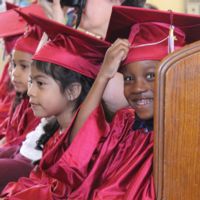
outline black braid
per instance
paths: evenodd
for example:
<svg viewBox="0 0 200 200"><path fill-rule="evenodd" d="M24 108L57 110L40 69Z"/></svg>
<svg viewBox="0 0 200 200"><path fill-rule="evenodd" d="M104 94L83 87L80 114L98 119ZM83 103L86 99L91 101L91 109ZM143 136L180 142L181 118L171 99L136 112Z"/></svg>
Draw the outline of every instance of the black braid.
<svg viewBox="0 0 200 200"><path fill-rule="evenodd" d="M43 150L44 145L59 128L60 127L59 124L55 118L52 119L45 125L43 129L44 129L44 134L42 134L37 142L36 149Z"/></svg>
<svg viewBox="0 0 200 200"><path fill-rule="evenodd" d="M14 101L13 99L12 108L12 112L14 112L16 108L20 103L23 99L28 98L27 92L24 93L16 92L16 95Z"/></svg>

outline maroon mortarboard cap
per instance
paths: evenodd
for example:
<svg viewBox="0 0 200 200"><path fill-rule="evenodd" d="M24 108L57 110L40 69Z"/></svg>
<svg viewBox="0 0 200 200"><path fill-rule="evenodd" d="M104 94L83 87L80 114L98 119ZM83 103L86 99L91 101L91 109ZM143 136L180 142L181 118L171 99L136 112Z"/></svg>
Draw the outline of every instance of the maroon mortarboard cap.
<svg viewBox="0 0 200 200"><path fill-rule="evenodd" d="M8 37L4 37L4 42L5 48L7 53L10 54L15 45L15 44L18 39L18 38L22 36L22 34L17 34L19 35L16 35Z"/></svg>
<svg viewBox="0 0 200 200"><path fill-rule="evenodd" d="M74 71L91 78L95 78L98 72L106 51L110 44L110 43L104 41L91 36L72 28L58 23L49 19L45 19L40 17L31 15L35 21L43 30L49 36L51 40L44 46L34 55L33 59L36 60L52 63L66 68Z"/></svg>
<svg viewBox="0 0 200 200"><path fill-rule="evenodd" d="M8 36L4 37L4 42L5 48L7 53L10 54L14 46L16 41L23 33L23 32L20 34L15 35L11 36ZM6 8L6 10L10 10L13 9L18 8L18 6L14 4L9 2L5 2Z"/></svg>
<svg viewBox="0 0 200 200"><path fill-rule="evenodd" d="M148 60L161 60L167 55L175 50L179 49L185 45L185 35L183 31L178 28L177 28L165 23L155 22L145 22L143 23L138 23L133 25L130 32L129 37L128 39L131 46L129 52L125 61L124 60L124 64L126 64L137 61ZM173 33L168 33L171 32Z"/></svg>
<svg viewBox="0 0 200 200"><path fill-rule="evenodd" d="M2 38L16 35L21 34L23 33L25 28L26 23L13 9L11 10L10 10L3 12L0 13L0 37Z"/></svg>
<svg viewBox="0 0 200 200"><path fill-rule="evenodd" d="M8 37L21 34L24 33L26 26L27 22L13 9L3 12L0 13L0 36L1 38ZM45 15L40 5L32 5L27 7L21 8L17 8L19 9L26 13L36 13L39 15L43 16Z"/></svg>
<svg viewBox="0 0 200 200"><path fill-rule="evenodd" d="M184 32L186 36L186 44L194 42L199 40L200 38L200 15L197 15L178 13L170 11L164 11L148 9L131 7L119 6L114 6L113 9L107 33L106 40L113 42L118 38L128 38L130 31L132 26L137 23L152 22L159 22L173 25L174 27L178 28Z"/></svg>
<svg viewBox="0 0 200 200"><path fill-rule="evenodd" d="M13 8L18 8L18 6L14 4L9 2L5 2L6 8L6 10L15 9Z"/></svg>
<svg viewBox="0 0 200 200"><path fill-rule="evenodd" d="M42 9L35 9L35 7L33 6L29 6L29 10L25 12L23 8L18 8L14 10L26 21L27 25L25 33L17 40L14 48L17 50L23 51L32 54L34 54L37 48L43 33L40 27L34 24L29 15L31 13L37 14L41 16L45 16L45 15Z"/></svg>

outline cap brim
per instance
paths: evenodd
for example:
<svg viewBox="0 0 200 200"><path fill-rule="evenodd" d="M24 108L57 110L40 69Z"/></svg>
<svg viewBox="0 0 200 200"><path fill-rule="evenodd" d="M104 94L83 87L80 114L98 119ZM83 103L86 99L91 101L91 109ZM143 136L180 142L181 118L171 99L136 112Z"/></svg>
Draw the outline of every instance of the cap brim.
<svg viewBox="0 0 200 200"><path fill-rule="evenodd" d="M113 42L118 38L128 38L131 26L137 23L150 22L158 22L171 24L171 22L174 26L178 27L184 31L186 35L186 42L189 43L196 41L200 39L200 16L196 15L186 14L168 11L164 11L148 9L122 6L115 6L113 8L107 33L106 38L107 41Z"/></svg>

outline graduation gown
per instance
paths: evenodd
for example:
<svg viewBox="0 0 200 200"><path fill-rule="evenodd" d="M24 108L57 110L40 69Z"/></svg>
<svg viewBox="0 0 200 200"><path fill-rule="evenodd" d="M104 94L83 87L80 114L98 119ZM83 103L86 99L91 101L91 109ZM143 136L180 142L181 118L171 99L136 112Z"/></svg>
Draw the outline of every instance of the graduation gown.
<svg viewBox="0 0 200 200"><path fill-rule="evenodd" d="M68 148L58 161L52 165L47 161L50 167L45 166L45 160L41 164L41 166L49 175L65 182L68 187L67 199L74 200L98 200L102 199L113 200L123 199L126 200L151 200L155 199L154 185L152 175L153 153L153 132L146 133L144 129L140 129L135 131L132 129L135 119L135 115L133 109L122 109L116 114L111 124L107 123L100 108L98 108L88 119L80 131L75 139L79 140L79 142L75 143ZM101 135L101 142L96 143L96 149L90 145L90 141L86 139L88 135L93 137ZM78 137L82 134L82 138Z"/></svg>
<svg viewBox="0 0 200 200"><path fill-rule="evenodd" d="M88 162L90 162L92 157L96 154L96 150L98 146L101 146L104 137L105 127L101 127L101 123L99 123L101 131L95 135L91 132L88 134L81 130L88 130L89 127L91 131L91 125L92 124L85 124L79 132L78 135L70 145L69 142L69 136L72 123L73 125L74 118L71 124L67 130L63 134L55 133L45 145L44 153L43 158L40 163L40 166L33 170L29 178L20 178L17 183L11 182L6 186L1 194L1 197L6 195L6 199L28 199L32 200L39 199L47 200L56 199L67 199L67 195L72 192L73 189L78 187L87 175L88 170ZM68 162L67 168L61 169L57 169L57 165L55 165L65 152L68 152L70 156L67 158ZM90 123L96 123L99 119L98 111L95 111L89 118ZM49 175L47 171L53 171L57 176L58 174L59 179ZM82 145L82 140L87 141L87 145ZM95 131L96 126L92 126L94 127L93 131ZM65 174L65 169L69 173ZM68 181L68 185L64 181ZM75 161L79 158L78 162Z"/></svg>
<svg viewBox="0 0 200 200"><path fill-rule="evenodd" d="M32 200L39 199L49 200L53 199L52 197L52 193L60 199L65 199L64 197L62 198L62 193L64 190L63 185L64 187L64 184L48 176L42 171L38 165L37 164L30 174L29 178L24 177L20 178L17 182L10 182L4 189L1 195L1 197L6 195L5 199L24 199L24 200L28 199ZM60 135L57 131L50 139L46 145L45 144L45 148L44 153L48 152L55 144L56 142L60 140L62 135Z"/></svg>
<svg viewBox="0 0 200 200"><path fill-rule="evenodd" d="M4 189L3 194L9 194L9 196L18 198L23 192L23 199L27 198L31 199L32 190L35 196L36 192L42 199L50 198L48 199L74 199L79 200L107 199L112 200L116 199L139 200L146 200L155 199L152 171L153 141L153 132L146 133L142 130L135 131L131 130L134 122L134 113L132 109L128 109L119 111L110 126L105 120L101 108L97 108L88 119L77 135L72 143L66 150L59 154L57 150L62 147L57 143L42 160L40 167L47 177L51 177L60 187L55 187L56 184L49 181L45 183L41 180L34 186L22 188L18 180L18 191L15 185L10 184ZM23 186L25 185L25 180Z"/></svg>
<svg viewBox="0 0 200 200"><path fill-rule="evenodd" d="M5 120L9 113L10 108L15 97L15 92L11 84L10 77L8 72L9 62L5 65L0 81L0 124Z"/></svg>
<svg viewBox="0 0 200 200"><path fill-rule="evenodd" d="M153 159L153 132L147 132L143 129L133 130L134 116L134 111L131 109L123 109L117 113L110 127L110 132L102 147L99 155L92 169L79 188L69 194L68 200L82 200L86 199L93 200L154 200L155 198L154 185L152 173Z"/></svg>
<svg viewBox="0 0 200 200"><path fill-rule="evenodd" d="M29 98L27 97L23 99L22 99L19 105L18 104L14 111L11 109L10 108L9 115L3 122L0 126L0 138L6 137L6 144L3 145L5 146L14 145L21 144L21 143L25 138L27 134L28 133L36 128L40 121L40 119L34 116L34 115L31 108L30 109Z"/></svg>

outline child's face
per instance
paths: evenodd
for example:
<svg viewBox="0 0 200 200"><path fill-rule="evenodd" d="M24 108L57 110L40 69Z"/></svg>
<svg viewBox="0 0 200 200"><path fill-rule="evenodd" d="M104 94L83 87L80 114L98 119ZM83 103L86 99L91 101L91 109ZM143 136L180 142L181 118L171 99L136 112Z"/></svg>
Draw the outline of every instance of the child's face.
<svg viewBox="0 0 200 200"><path fill-rule="evenodd" d="M12 55L11 68L11 81L16 91L22 93L27 92L28 86L28 77L29 77L32 60L32 55L28 53L16 50L14 50Z"/></svg>
<svg viewBox="0 0 200 200"><path fill-rule="evenodd" d="M46 117L62 115L62 114L67 108L68 104L67 99L64 94L61 93L60 88L57 82L50 76L38 70L37 69L34 65L32 65L31 70L29 84L28 90L28 94L30 98L30 104L35 116L42 118L42 117Z"/></svg>
<svg viewBox="0 0 200 200"><path fill-rule="evenodd" d="M137 62L131 63L127 65L122 69L124 71L122 71L124 78L124 93L127 100L129 104L135 111L139 118L144 120L149 119L153 117L153 110L154 90L155 68L159 61L139 61Z"/></svg>

